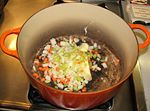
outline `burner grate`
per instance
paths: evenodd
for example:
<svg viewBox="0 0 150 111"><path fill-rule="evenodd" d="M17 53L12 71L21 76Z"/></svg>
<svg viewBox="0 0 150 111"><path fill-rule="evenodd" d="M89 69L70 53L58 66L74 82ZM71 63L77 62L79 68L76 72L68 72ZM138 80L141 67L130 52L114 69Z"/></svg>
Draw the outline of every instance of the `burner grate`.
<svg viewBox="0 0 150 111"><path fill-rule="evenodd" d="M37 90L31 86L30 85L29 95L28 93L28 98L32 105L33 106L29 109L33 111L42 110L48 110L55 111L59 111L64 110L62 111L67 111L67 110L60 108L49 103L42 98L38 92L38 90ZM110 111L112 108L114 103L113 98L111 99L105 103L101 105L100 105L95 108L88 110L89 111Z"/></svg>

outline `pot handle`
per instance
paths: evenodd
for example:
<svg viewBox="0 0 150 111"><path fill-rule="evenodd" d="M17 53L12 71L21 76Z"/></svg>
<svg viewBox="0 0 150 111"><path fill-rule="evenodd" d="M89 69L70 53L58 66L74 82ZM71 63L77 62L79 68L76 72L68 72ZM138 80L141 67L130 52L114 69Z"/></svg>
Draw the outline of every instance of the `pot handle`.
<svg viewBox="0 0 150 111"><path fill-rule="evenodd" d="M20 31L20 28L14 28L16 29L9 30L3 33L0 39L0 46L3 52L18 59L18 54L16 50L11 50L6 47L4 43L6 39L8 36L9 35L14 34L18 35Z"/></svg>
<svg viewBox="0 0 150 111"><path fill-rule="evenodd" d="M129 24L129 26L133 29L139 29L143 31L146 35L147 38L146 39L143 43L139 44L139 49L143 49L149 45L150 43L150 33L148 29L142 25L138 24Z"/></svg>

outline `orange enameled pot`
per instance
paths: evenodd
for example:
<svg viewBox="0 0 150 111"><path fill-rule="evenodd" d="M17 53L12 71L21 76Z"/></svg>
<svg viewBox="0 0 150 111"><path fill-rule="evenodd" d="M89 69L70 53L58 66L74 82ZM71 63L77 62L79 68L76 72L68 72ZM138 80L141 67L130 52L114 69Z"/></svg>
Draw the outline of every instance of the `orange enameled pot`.
<svg viewBox="0 0 150 111"><path fill-rule="evenodd" d="M44 99L53 104L64 108L76 110L80 110L92 108L96 106L105 102L114 96L115 96L122 84L127 80L135 66L138 58L139 48L143 48L147 46L150 42L150 34L146 28L140 25L131 24L129 25L118 16L111 12L103 8L96 6L88 4L80 3L69 3L65 4L62 4L50 7L40 11L34 15L23 25L21 29L16 29L10 30L6 32L1 36L0 40L0 44L3 51L7 54L15 57L19 59L27 74L30 80L32 85L38 90ZM104 90L92 92L80 93L67 92L60 90L55 89L44 84L38 81L32 77L31 72L31 67L33 58L38 49L48 41L51 37L55 37L65 35L69 35L72 34L77 34L86 35L92 39L106 43L120 59L122 67L122 78L120 82ZM18 34L17 43L17 49L13 51L5 47L4 42L6 38L10 34ZM146 41L142 44L139 45L135 36L132 29L141 29L146 33L147 37Z"/></svg>

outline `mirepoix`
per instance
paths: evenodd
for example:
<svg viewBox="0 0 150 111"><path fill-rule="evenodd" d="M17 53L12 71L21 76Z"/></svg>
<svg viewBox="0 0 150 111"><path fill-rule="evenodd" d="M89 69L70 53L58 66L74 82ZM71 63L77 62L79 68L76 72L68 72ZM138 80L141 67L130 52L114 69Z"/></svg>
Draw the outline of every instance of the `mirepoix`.
<svg viewBox="0 0 150 111"><path fill-rule="evenodd" d="M34 58L32 66L32 73L33 77L51 87L61 90L72 92L81 92L94 91L101 90L105 88L109 87L119 81L121 77L121 73L120 62L118 58L108 49L104 43L97 43L93 40L86 36L80 35L70 35L66 36L52 37L45 45L38 50Z"/></svg>

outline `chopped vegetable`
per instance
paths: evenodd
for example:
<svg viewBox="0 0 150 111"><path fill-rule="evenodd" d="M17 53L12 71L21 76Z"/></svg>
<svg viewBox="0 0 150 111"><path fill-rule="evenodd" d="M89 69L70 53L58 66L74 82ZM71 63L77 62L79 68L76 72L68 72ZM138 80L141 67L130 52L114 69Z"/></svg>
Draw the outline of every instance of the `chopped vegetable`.
<svg viewBox="0 0 150 111"><path fill-rule="evenodd" d="M88 90L87 86L93 78L91 73L94 72L98 72L102 73L104 69L108 69L108 67L107 63L109 58L105 54L103 51L103 47L102 47L95 42L89 42L88 38L83 38L71 36L67 36L66 38L58 38L51 38L49 42L42 48L38 51L33 62L32 70L33 72L33 77L37 79L46 84L50 85L55 88L70 92L74 91L75 92L87 92ZM110 57L113 57L112 62L116 65L120 64L119 63L119 59L118 59L113 56Z"/></svg>
<svg viewBox="0 0 150 111"><path fill-rule="evenodd" d="M107 65L104 61L101 65L105 68L107 68Z"/></svg>
<svg viewBox="0 0 150 111"><path fill-rule="evenodd" d="M37 80L40 76L36 73L33 73L33 78L34 76Z"/></svg>

